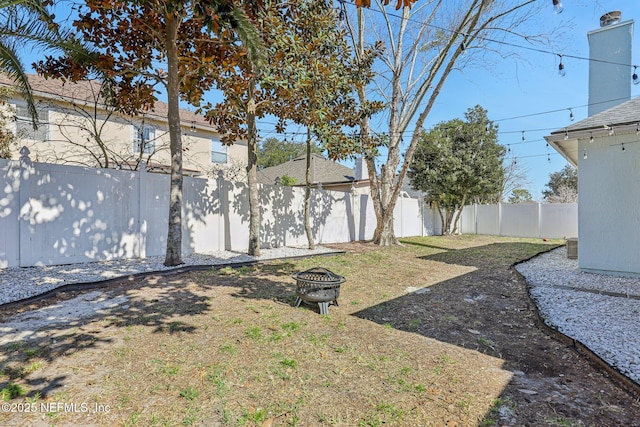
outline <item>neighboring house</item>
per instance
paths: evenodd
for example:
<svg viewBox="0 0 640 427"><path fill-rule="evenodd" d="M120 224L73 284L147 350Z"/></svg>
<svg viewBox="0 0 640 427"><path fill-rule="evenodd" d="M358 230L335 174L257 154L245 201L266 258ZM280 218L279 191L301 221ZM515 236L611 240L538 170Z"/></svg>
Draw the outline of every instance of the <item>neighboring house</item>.
<svg viewBox="0 0 640 427"><path fill-rule="evenodd" d="M318 154L312 154L310 165L310 180L313 188L320 186L324 189L338 191L355 191L361 194L368 194L369 184L368 179L356 179L356 174L354 170L333 161L329 160ZM279 165L263 169L258 172L258 182L265 184L274 184L285 176L294 180L293 186L306 186L306 156L302 156Z"/></svg>
<svg viewBox="0 0 640 427"><path fill-rule="evenodd" d="M85 81L77 83L65 82L58 79L45 79L37 75L29 75L29 81L33 90L40 125L34 129L24 101L18 94L9 101L16 119L12 130L18 138L14 158L18 159L20 146L28 146L32 161L42 162L127 169L137 169L141 161L145 161L149 171L169 172L170 157L167 115L167 104L159 101L155 103L154 108L142 116L130 117L117 113L105 104L100 94L100 83L95 81ZM199 175L247 164L247 143L238 142L228 147L223 145L215 128L202 117L182 108L180 112L183 135L183 168L186 174ZM12 87L12 81L0 73L0 85Z"/></svg>
<svg viewBox="0 0 640 427"><path fill-rule="evenodd" d="M620 12L611 12L601 17L601 28L589 32L590 56L589 90L590 117L553 132L545 138L549 144L578 169L578 264L581 270L626 275L640 275L640 97L630 99L631 75L631 48L633 21L620 22Z"/></svg>

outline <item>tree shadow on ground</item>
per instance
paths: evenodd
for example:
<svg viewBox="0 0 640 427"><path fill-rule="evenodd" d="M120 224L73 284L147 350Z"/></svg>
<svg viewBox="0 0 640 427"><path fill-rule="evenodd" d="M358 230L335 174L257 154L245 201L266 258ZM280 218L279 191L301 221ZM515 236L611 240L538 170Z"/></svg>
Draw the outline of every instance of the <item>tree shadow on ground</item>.
<svg viewBox="0 0 640 427"><path fill-rule="evenodd" d="M0 341L0 390L17 380L29 385L29 397L39 395L42 399L64 387L67 376L61 375L54 378L38 375L39 367L44 363L50 364L63 357L88 351L99 351L107 346L117 345L121 339L118 330L138 325L151 328L154 333L182 334L195 332L196 328L188 322L188 317L207 311L210 306L209 297L193 291L179 276L162 281L158 276L149 276L134 283L126 282L110 285L101 291L76 291L59 294L54 299L35 304L31 309L21 308L22 313L12 317L3 309L5 322L0 324L3 335Z"/></svg>
<svg viewBox="0 0 640 427"><path fill-rule="evenodd" d="M501 402L510 402L506 407L509 416L501 418L497 410L487 415L493 422L512 425L546 425L553 420L586 421L588 425L627 425L638 411L638 407L627 394L568 345L551 337L542 326L534 303L529 297L525 281L511 268L513 264L554 248L548 245L528 243L497 243L483 246L454 250L419 257L420 260L473 267L472 271L357 312L355 316L404 331L414 333L502 359L505 368L515 374L501 396ZM603 395L611 404L633 406L628 412L606 412Z"/></svg>
<svg viewBox="0 0 640 427"><path fill-rule="evenodd" d="M194 334L198 329L189 321L194 316L208 312L218 302L207 292L212 288L233 288L229 294L233 297L248 299L262 299L292 305L295 299L295 286L290 278L295 268L295 263L284 261L273 265L265 264L258 270L252 266L236 268L217 268L164 277L153 275L132 282L124 280L106 286L99 291L91 290L62 292L51 299L33 303L28 306L0 310L2 336L0 340L0 391L16 381L28 385L29 392L27 396L45 398L63 389L67 380L71 380L68 375L46 376L37 374L42 363L53 364L57 359L103 348L116 346L122 343L122 330L138 326L150 328L154 334ZM245 273L258 271L250 275Z"/></svg>

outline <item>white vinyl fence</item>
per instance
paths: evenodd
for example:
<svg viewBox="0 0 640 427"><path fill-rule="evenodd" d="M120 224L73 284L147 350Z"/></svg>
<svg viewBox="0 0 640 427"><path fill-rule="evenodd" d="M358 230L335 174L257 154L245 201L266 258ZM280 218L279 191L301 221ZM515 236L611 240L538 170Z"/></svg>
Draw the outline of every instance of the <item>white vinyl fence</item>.
<svg viewBox="0 0 640 427"><path fill-rule="evenodd" d="M460 221L460 230L462 234L478 234L520 237L549 238L566 238L578 236L578 203L563 204L559 203L548 204L534 203L521 203L517 204L471 205L464 207Z"/></svg>
<svg viewBox="0 0 640 427"><path fill-rule="evenodd" d="M38 163L31 162L26 151L20 161L0 160L0 268L23 266L66 264L124 258L140 258L165 255L168 218L169 175L148 173L143 166L140 171L127 171ZM205 253L226 250L246 252L248 244L249 207L247 186L243 183L226 181L221 176L217 179L185 177L183 187L183 221L182 254ZM464 208L461 220L461 233L541 237L577 236L577 207L573 205L535 205L472 206ZM374 210L369 196L346 192L312 190L311 220L315 243L334 243L371 239L376 225ZM259 189L261 216L261 247L306 246L307 242L303 223L304 189L263 184ZM441 234L440 216L419 200L410 198L404 194L398 199L394 213L394 228L397 237Z"/></svg>
<svg viewBox="0 0 640 427"><path fill-rule="evenodd" d="M125 171L39 163L31 162L26 151L20 161L0 160L0 268L19 266L52 265L125 258L135 258L165 254L168 217L169 176L142 171ZM184 177L182 254L214 252L224 250L247 251L249 212L247 186L243 183L214 179ZM311 220L315 241L319 244L371 239L376 223L372 203L367 195L320 190L312 190ZM299 188L264 185L259 188L261 211L261 243L262 247L305 246L307 242L303 224L304 190ZM425 215L421 201L401 196L396 207L396 235L400 237L439 233L439 222L429 209Z"/></svg>

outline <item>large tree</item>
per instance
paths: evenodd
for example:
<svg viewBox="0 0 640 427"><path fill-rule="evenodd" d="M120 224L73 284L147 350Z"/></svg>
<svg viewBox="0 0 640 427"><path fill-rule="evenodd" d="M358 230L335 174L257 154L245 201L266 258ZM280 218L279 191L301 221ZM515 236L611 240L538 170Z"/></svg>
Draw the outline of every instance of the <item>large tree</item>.
<svg viewBox="0 0 640 427"><path fill-rule="evenodd" d="M369 121L365 117L361 122L362 153L366 160L373 204L377 221L373 242L381 245L397 244L393 228L393 211L409 166L412 161L422 134L422 129L452 71L468 66L475 60L486 62L493 50L503 55L510 42L523 42L534 44L541 41L543 23L531 26L531 20L538 15L538 9L550 6L534 0L427 0L413 4L413 0L398 0L396 8L400 12L392 13L387 10L388 0L376 0L376 13L367 15L364 7L357 8L356 26L348 25L357 57L374 41L383 40L386 48L385 55L376 70L378 74L376 85L360 89L358 93L361 101L369 99L382 99L386 104L387 129L388 137L382 150L371 146L376 142ZM381 152L383 156L381 168L376 167L376 159ZM357 5L369 7L369 0L356 0ZM539 30L538 35L530 33L535 28Z"/></svg>
<svg viewBox="0 0 640 427"><path fill-rule="evenodd" d="M109 2L98 0L86 0L86 4L81 6L74 26L85 41L101 53L92 65L100 72L108 84L106 98L111 100L119 111L132 115L138 115L153 107L158 89L166 92L168 108L167 118L170 143L171 169L168 229L165 266L181 265L182 223L182 133L179 112L180 99L198 107L204 95L214 84L221 65L225 68L234 69L244 52L236 45L237 36L241 37L247 46L259 45L254 29L243 11L233 0L197 1L190 2L153 0L141 1ZM39 64L39 69L48 75L76 80L88 77L90 69L68 57L58 58L49 57ZM248 49L254 59L258 56L256 49Z"/></svg>
<svg viewBox="0 0 640 427"><path fill-rule="evenodd" d="M353 61L349 48L340 30L332 4L328 1L295 0L290 2L264 1L264 12L257 13L256 20L266 46L269 61L259 70L254 69L250 63L240 62L238 68L221 74L224 78L219 82L225 93L225 100L209 113L210 118L225 133L224 140L240 137L248 140L248 161L247 172L249 191L250 219L249 254L259 255L259 211L256 174L258 157L256 119L270 113L278 117L277 131L284 132L289 121L307 128L306 151L308 171L311 153L315 146L312 136L318 137L323 144L347 138L342 131L343 126L354 126L362 115L370 115L380 105L376 103L358 104L352 96L356 87L366 85L371 77L369 70L373 50L368 51L366 59L357 64ZM305 228L310 248L314 247L309 218L310 204L309 172L305 193Z"/></svg>
<svg viewBox="0 0 640 427"><path fill-rule="evenodd" d="M561 170L551 173L549 181L546 185L547 189L543 190L543 198L549 203L574 203L578 201L578 178L577 169L568 164Z"/></svg>
<svg viewBox="0 0 640 427"><path fill-rule="evenodd" d="M490 198L500 191L504 174L502 165L506 149L497 143L497 127L488 118L485 110L479 105L465 112L465 120L456 119L440 123L429 132L424 132L417 146L417 151L408 172L412 187L427 193L427 200L433 204L441 217L443 234L455 233L457 220L467 202L473 198L484 200Z"/></svg>

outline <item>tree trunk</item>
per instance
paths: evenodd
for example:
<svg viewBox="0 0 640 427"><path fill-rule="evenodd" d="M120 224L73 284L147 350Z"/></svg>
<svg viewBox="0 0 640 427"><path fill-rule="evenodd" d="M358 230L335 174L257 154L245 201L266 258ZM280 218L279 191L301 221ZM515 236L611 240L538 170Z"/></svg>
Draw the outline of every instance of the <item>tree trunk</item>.
<svg viewBox="0 0 640 427"><path fill-rule="evenodd" d="M258 187L257 178L257 136L256 123L255 86L255 80L251 78L248 91L247 125L248 129L248 160L246 169L249 195L249 209L250 213L249 222L249 239L248 254L254 256L260 256L260 212Z"/></svg>
<svg viewBox="0 0 640 427"><path fill-rule="evenodd" d="M452 218L455 212L455 209L452 211L450 207L446 207L445 210L445 219L446 217L445 223L445 227L443 235L447 235L448 236L452 234L451 231L451 226Z"/></svg>
<svg viewBox="0 0 640 427"><path fill-rule="evenodd" d="M183 185L181 131L179 111L179 79L177 43L178 22L176 17L172 14L167 14L166 29L166 46L168 74L167 78L168 120L170 143L171 165L169 209L167 244L166 254L164 265L169 266L174 266L182 264L181 253L182 231L181 213L182 205L182 183Z"/></svg>
<svg viewBox="0 0 640 427"><path fill-rule="evenodd" d="M374 232L374 243L381 246L387 246L398 245L399 243L394 233L394 221L393 214L388 214L386 210L385 213L377 222L376 230Z"/></svg>
<svg viewBox="0 0 640 427"><path fill-rule="evenodd" d="M445 220L442 210L438 201L434 201L435 208L440 218L441 224L441 235L445 235L446 228L445 227Z"/></svg>
<svg viewBox="0 0 640 427"><path fill-rule="evenodd" d="M466 200L467 196L468 195L464 194L461 201L460 208L455 210L454 211L452 222L453 226L452 234L456 234L458 231L458 222L461 217L463 209L467 199Z"/></svg>
<svg viewBox="0 0 640 427"><path fill-rule="evenodd" d="M304 222L305 230L308 241L308 246L312 251L315 247L310 221L310 196L311 174L311 135L310 130L308 127L307 130L306 173L305 199L304 208Z"/></svg>

